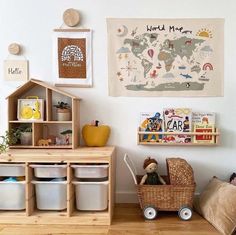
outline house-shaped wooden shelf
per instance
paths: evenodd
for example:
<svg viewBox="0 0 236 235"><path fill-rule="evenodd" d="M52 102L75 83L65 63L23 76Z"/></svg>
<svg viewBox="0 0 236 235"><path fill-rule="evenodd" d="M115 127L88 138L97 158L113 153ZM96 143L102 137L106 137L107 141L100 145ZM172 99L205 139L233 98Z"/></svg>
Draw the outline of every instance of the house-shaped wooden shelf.
<svg viewBox="0 0 236 235"><path fill-rule="evenodd" d="M19 88L13 93L7 97L8 101L8 114L9 130L15 130L21 126L26 124L30 127L32 127L32 143L26 145L22 145L19 141L16 145L11 145L10 148L65 148L72 149L76 148L79 144L79 106L80 98L74 96L57 88L39 80L31 79ZM31 120L33 119L25 120L18 120L17 116L18 108L18 99L24 99L31 96L36 96L40 99L43 99L44 106L41 117L42 120ZM71 116L69 121L58 121L56 114L56 107L53 106L59 103L57 102L64 102L69 104L71 111ZM50 139L51 141L48 146L39 146L39 140L43 139L46 140ZM67 137L67 141L65 141L65 135L60 134L68 130L70 130L73 132Z"/></svg>

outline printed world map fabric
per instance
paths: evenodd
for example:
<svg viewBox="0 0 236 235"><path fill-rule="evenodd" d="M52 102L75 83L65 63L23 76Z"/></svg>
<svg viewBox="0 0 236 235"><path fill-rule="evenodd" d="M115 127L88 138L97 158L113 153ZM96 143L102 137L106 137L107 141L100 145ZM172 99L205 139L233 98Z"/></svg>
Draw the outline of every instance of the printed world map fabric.
<svg viewBox="0 0 236 235"><path fill-rule="evenodd" d="M109 87L109 95L114 96L223 96L224 60L224 19L107 19L108 39L108 65Z"/></svg>

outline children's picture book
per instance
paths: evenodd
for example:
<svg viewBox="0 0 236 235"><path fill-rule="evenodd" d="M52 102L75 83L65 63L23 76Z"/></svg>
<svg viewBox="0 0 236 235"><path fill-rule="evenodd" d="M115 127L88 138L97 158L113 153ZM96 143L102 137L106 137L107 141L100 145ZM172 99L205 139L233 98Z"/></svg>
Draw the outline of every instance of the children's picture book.
<svg viewBox="0 0 236 235"><path fill-rule="evenodd" d="M142 112L140 115L140 130L146 132L162 132L163 130L163 118L161 113L159 112ZM142 136L142 140L140 141L147 142L162 142L163 135L161 134L143 134Z"/></svg>
<svg viewBox="0 0 236 235"><path fill-rule="evenodd" d="M215 132L215 117L216 117L215 113L211 112L206 113L200 112L194 112L193 115L193 126L194 132L208 133L212 133ZM193 138L193 142L196 143L215 143L215 136L211 135L194 135Z"/></svg>
<svg viewBox="0 0 236 235"><path fill-rule="evenodd" d="M177 132L181 134L169 135L165 135L163 138L163 142L168 143L190 143L191 141L191 136L189 135L184 134L184 133L191 132L192 128L192 113L191 109L187 108L166 108L168 109L164 109L164 115L163 113L164 119L164 128L166 132Z"/></svg>
<svg viewBox="0 0 236 235"><path fill-rule="evenodd" d="M192 114L192 118L193 124L208 124L215 125L215 121L216 117L215 113L211 112L193 112Z"/></svg>

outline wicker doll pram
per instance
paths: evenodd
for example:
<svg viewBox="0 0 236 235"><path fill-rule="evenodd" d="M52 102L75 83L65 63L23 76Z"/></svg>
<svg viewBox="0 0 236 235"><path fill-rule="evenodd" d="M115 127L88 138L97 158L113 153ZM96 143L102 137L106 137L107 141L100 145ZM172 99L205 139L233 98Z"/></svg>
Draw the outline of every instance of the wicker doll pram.
<svg viewBox="0 0 236 235"><path fill-rule="evenodd" d="M189 220L192 216L192 212L193 198L196 185L194 181L194 176L192 167L188 164L186 160L179 158L167 158L166 161L167 167L167 171L168 175L163 177L167 184L168 185L139 185L142 176L138 175L135 167L133 163L126 153L124 159L124 160L131 173L135 183L137 189L137 193L141 209L143 210L143 214L146 219L155 219L158 211L178 211L179 217L183 220Z"/></svg>

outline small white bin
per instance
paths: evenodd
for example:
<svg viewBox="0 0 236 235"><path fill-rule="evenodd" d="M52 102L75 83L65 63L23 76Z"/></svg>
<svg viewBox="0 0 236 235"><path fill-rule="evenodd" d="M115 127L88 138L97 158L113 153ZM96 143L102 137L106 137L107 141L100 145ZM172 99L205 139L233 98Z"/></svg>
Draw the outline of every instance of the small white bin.
<svg viewBox="0 0 236 235"><path fill-rule="evenodd" d="M8 182L0 181L0 210L24 210L25 208L25 181L13 182Z"/></svg>
<svg viewBox="0 0 236 235"><path fill-rule="evenodd" d="M25 176L25 164L17 164L11 163L13 164L0 164L0 176L9 177L13 176L11 177Z"/></svg>
<svg viewBox="0 0 236 235"><path fill-rule="evenodd" d="M76 200L76 208L79 210L98 211L107 209L108 201L108 181L98 182L86 182L74 181L72 182L75 186Z"/></svg>
<svg viewBox="0 0 236 235"><path fill-rule="evenodd" d="M41 210L62 210L66 209L67 205L67 200L66 191L67 181L32 181L33 184L35 184L36 198L36 204L38 209Z"/></svg>
<svg viewBox="0 0 236 235"><path fill-rule="evenodd" d="M104 178L108 176L108 164L88 165L82 165L77 164L79 165L71 165L72 168L74 168L74 173L75 177L80 178Z"/></svg>
<svg viewBox="0 0 236 235"><path fill-rule="evenodd" d="M33 165L30 165L30 167L34 168L34 173L35 177L42 178L59 178L66 177L67 173L67 165L44 165L37 164Z"/></svg>

